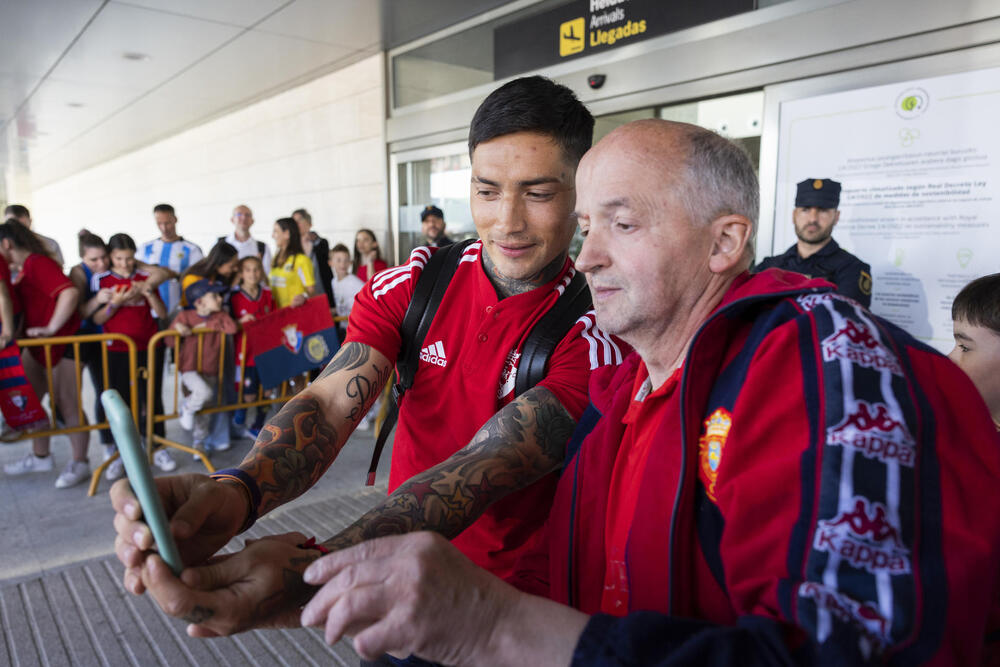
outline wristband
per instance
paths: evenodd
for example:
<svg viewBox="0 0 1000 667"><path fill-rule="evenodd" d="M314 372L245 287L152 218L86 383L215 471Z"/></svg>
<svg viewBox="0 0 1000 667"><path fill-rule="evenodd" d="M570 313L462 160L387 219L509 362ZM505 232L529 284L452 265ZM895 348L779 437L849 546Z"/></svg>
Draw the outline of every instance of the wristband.
<svg viewBox="0 0 1000 667"><path fill-rule="evenodd" d="M306 542L297 546L301 549L314 549L319 551L322 555L326 555L332 552L327 548L321 544L317 543L315 537L310 537Z"/></svg>
<svg viewBox="0 0 1000 667"><path fill-rule="evenodd" d="M216 481L228 480L236 482L244 488L248 495L250 502L249 514L239 532L241 533L249 529L256 521L258 517L258 512L261 501L261 494L258 486L255 480L243 470L236 468L230 468L217 471L209 476Z"/></svg>

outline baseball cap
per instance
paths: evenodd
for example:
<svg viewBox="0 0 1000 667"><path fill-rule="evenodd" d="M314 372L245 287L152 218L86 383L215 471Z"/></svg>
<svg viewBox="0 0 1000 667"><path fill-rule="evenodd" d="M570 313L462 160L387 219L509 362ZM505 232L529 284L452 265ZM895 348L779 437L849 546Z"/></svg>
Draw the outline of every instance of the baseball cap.
<svg viewBox="0 0 1000 667"><path fill-rule="evenodd" d="M186 288L184 294L189 305L193 306L197 300L209 292L221 293L225 292L229 289L221 283L204 279L199 279Z"/></svg>
<svg viewBox="0 0 1000 667"><path fill-rule="evenodd" d="M432 215L442 219L444 219L444 215L442 210L438 207L432 204L426 205L421 214L421 222L423 222L427 217Z"/></svg>

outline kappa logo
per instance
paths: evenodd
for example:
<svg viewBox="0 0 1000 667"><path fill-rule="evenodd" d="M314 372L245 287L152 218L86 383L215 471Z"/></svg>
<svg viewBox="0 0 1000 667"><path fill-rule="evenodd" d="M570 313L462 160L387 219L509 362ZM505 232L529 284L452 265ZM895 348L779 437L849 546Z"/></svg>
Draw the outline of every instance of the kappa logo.
<svg viewBox="0 0 1000 667"><path fill-rule="evenodd" d="M814 600L817 606L827 610L840 620L850 624L857 623L864 629L867 636L882 646L889 643L889 634L890 622L880 614L874 602L862 603L847 596L833 589L814 582L807 582L799 587L798 593L802 597Z"/></svg>
<svg viewBox="0 0 1000 667"><path fill-rule="evenodd" d="M910 572L909 553L904 546L898 529L888 521L886 506L876 502L870 502L865 498L855 496L852 510L842 512L832 520L820 520L813 544L816 549L837 555L855 567L864 569L873 574L880 571L886 571L890 574L905 574Z"/></svg>
<svg viewBox="0 0 1000 667"><path fill-rule="evenodd" d="M440 340L432 344L423 348L420 353L419 358L423 361L439 366L443 368L447 365L447 360L442 342Z"/></svg>
<svg viewBox="0 0 1000 667"><path fill-rule="evenodd" d="M852 321L847 321L843 327L823 340L821 345L824 361L832 361L836 359L845 359L858 365L876 370L888 370L896 375L902 375L902 370L896 358L882 347L879 342L865 324Z"/></svg>
<svg viewBox="0 0 1000 667"><path fill-rule="evenodd" d="M855 448L868 458L886 463L896 461L910 468L914 465L915 451L915 442L902 420L891 416L889 406L880 403L872 404L858 400L855 411L847 415L838 425L827 430L827 440L829 444Z"/></svg>

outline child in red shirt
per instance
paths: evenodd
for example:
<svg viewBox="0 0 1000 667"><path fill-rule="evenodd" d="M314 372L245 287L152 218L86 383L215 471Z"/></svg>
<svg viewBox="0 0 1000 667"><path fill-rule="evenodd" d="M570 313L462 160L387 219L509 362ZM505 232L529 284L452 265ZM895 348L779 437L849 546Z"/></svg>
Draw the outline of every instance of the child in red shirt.
<svg viewBox="0 0 1000 667"><path fill-rule="evenodd" d="M154 374L154 413L163 414L162 391L162 347L157 347L153 360L148 358L148 343L158 330L156 318L166 318L166 308L155 288L148 284L149 275L137 268L135 257L136 247L132 237L120 233L112 236L108 242L111 270L92 276L92 291L97 292L103 289L113 290L107 305L94 313L92 320L95 325L103 327L103 332L123 334L135 341L138 367L144 366ZM109 388L115 388L127 401L130 394L128 346L122 341L108 341L108 370ZM168 472L177 468L168 450L161 448L154 452L154 462L161 471ZM139 381L137 385L141 433L147 416L147 383ZM120 478L124 472L121 460L117 458L108 468L106 475L109 480ZM161 436L165 434L164 423L154 425L154 433ZM104 458L109 458L115 451L115 445L106 445Z"/></svg>
<svg viewBox="0 0 1000 667"><path fill-rule="evenodd" d="M271 291L267 285L262 262L257 256L247 256L240 261L240 281L230 300L233 317L241 324L254 320L274 311L275 304ZM237 383L243 385L244 401L253 401L257 399L259 380L253 357L253 352L248 346L246 350L245 377L240 381L241 352L244 335L240 333L235 341ZM255 440L264 424L267 414L266 406L257 407L255 420L250 428L245 428L247 408L241 408L234 412L233 423L243 436Z"/></svg>
<svg viewBox="0 0 1000 667"><path fill-rule="evenodd" d="M181 310L170 325L185 337L179 354L178 365L181 381L189 393L181 405L179 420L182 428L193 432L193 447L204 451L206 438L209 433L210 415L196 415L203 407L217 400L216 384L220 368L221 334L206 334L202 336L200 365L198 357L199 338L191 336L194 328L208 328L226 334L236 334L238 327L232 318L222 310L222 293L228 292L228 287L218 282L201 279L189 285L184 292L186 303L193 304L193 309ZM229 449L229 442L214 444L212 448L221 451Z"/></svg>

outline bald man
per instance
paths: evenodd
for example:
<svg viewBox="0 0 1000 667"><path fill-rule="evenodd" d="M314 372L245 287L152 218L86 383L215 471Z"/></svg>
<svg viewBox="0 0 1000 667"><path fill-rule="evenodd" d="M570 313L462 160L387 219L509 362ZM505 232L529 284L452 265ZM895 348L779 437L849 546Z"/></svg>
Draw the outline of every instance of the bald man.
<svg viewBox="0 0 1000 667"><path fill-rule="evenodd" d="M997 597L1000 498L993 491L1000 468L1000 453L986 406L966 400L976 389L954 364L820 281L780 270L748 275L759 194L753 167L740 149L712 132L690 125L647 119L618 128L584 156L577 172L576 218L585 238L576 266L586 274L601 328L621 337L636 350L620 367L595 371L590 384L591 407L580 420L550 515L547 550L523 561L516 579L531 596L474 567L443 539L429 533L381 538L318 559L304 573L307 584L323 586L301 614L303 625L324 625L328 642L350 633L362 657L392 651L449 664L751 664L976 664L981 656L990 605Z"/></svg>

